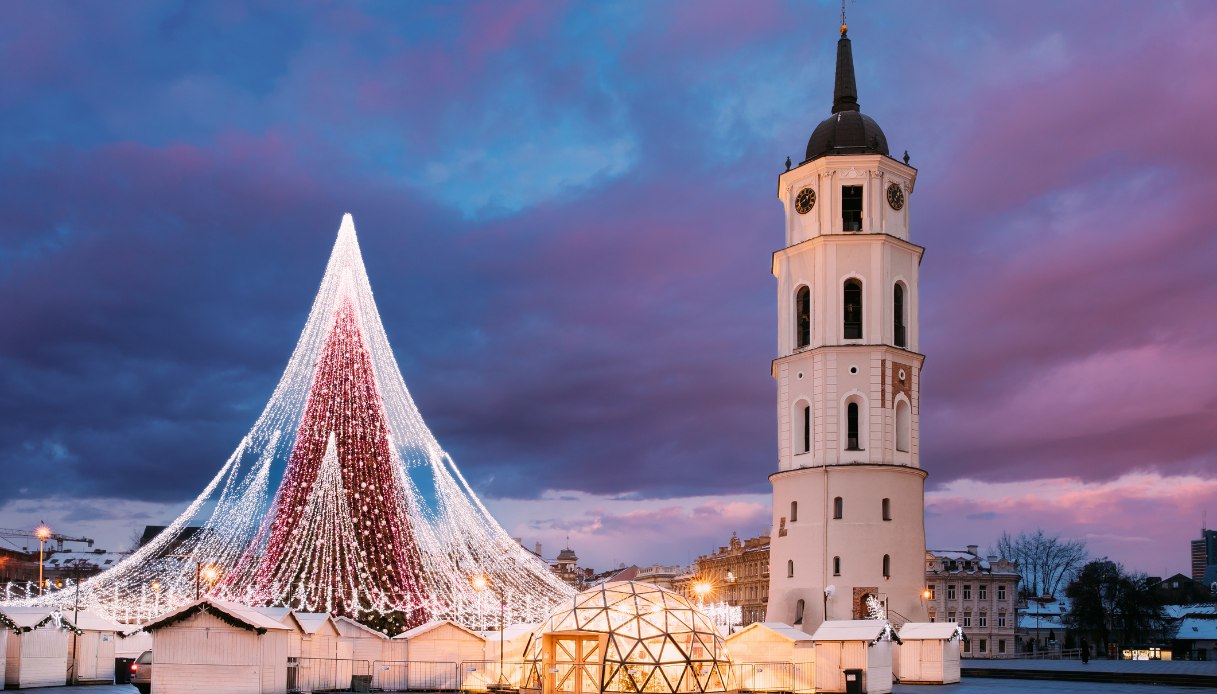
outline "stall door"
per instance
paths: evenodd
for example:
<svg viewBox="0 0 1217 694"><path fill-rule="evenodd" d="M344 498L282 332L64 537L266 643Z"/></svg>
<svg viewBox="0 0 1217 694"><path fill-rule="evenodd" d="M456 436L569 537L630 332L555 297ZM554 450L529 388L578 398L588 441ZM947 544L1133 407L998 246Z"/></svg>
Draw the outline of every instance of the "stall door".
<svg viewBox="0 0 1217 694"><path fill-rule="evenodd" d="M599 692L603 665L603 654L598 636L582 635L553 635L546 637L551 640L552 661L547 669L549 675L546 679L546 694L594 694Z"/></svg>

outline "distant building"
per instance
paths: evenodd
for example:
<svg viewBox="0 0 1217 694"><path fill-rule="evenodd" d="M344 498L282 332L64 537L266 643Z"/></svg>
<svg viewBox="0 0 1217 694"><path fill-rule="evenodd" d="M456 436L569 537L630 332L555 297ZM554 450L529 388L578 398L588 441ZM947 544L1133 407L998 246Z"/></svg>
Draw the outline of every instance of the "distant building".
<svg viewBox="0 0 1217 694"><path fill-rule="evenodd" d="M993 556L983 558L977 554L978 545L970 545L964 550L927 550L925 580L928 595L924 596L931 622L955 622L961 626L968 638L962 651L963 657L980 658L993 658L1016 652L1017 592L1019 577L1015 563Z"/></svg>
<svg viewBox="0 0 1217 694"><path fill-rule="evenodd" d="M68 580L74 581L91 577L113 567L126 557L125 553L111 552L101 549L95 549L86 551L74 551L56 552L46 558L43 565L45 578L51 581L56 587L60 587Z"/></svg>
<svg viewBox="0 0 1217 694"><path fill-rule="evenodd" d="M1213 596L1208 586L1181 573L1164 579L1153 577L1147 578L1147 585L1154 594L1159 604L1168 605L1188 605L1211 601Z"/></svg>
<svg viewBox="0 0 1217 694"><path fill-rule="evenodd" d="M1194 580L1203 582L1207 585L1211 585L1217 578L1217 536L1217 530L1202 529L1200 539L1191 541L1191 575Z"/></svg>
<svg viewBox="0 0 1217 694"><path fill-rule="evenodd" d="M683 593L692 598L698 598L695 587L698 582L707 581L713 590L703 597L706 602L725 602L732 606L741 608L741 626L765 620L769 589L770 536L767 534L741 541L734 532L727 546L720 547L716 552L699 557L695 562L696 570L692 576L675 577L674 583Z"/></svg>
<svg viewBox="0 0 1217 694"><path fill-rule="evenodd" d="M32 582L36 583L38 579L38 561L37 552L29 553L12 549L0 548L0 584ZM0 585L0 599L3 595L3 586Z"/></svg>
<svg viewBox="0 0 1217 694"><path fill-rule="evenodd" d="M639 568L636 576L633 580L652 584L670 590L676 590L675 586L677 577L688 574L687 567L677 566L653 565Z"/></svg>
<svg viewBox="0 0 1217 694"><path fill-rule="evenodd" d="M551 568L558 577L569 585L578 588L579 584L580 573L577 566L578 559L576 553L568 546L560 551L556 560L551 563Z"/></svg>

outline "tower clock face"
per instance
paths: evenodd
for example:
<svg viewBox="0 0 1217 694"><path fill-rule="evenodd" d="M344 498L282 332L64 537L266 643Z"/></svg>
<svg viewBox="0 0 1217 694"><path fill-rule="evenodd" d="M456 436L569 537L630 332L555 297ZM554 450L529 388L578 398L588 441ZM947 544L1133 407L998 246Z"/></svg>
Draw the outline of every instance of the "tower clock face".
<svg viewBox="0 0 1217 694"><path fill-rule="evenodd" d="M891 208L898 211L902 209L905 202L904 193L901 187L896 183L891 183L887 189L887 199Z"/></svg>
<svg viewBox="0 0 1217 694"><path fill-rule="evenodd" d="M815 191L810 188L803 188L797 195L795 201L795 209L800 214L805 214L812 210L816 201Z"/></svg>

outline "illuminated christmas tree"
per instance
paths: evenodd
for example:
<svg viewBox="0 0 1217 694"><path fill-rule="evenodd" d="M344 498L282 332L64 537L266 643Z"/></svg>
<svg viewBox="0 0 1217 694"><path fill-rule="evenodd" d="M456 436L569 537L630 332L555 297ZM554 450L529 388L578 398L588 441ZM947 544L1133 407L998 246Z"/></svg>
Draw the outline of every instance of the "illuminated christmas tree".
<svg viewBox="0 0 1217 694"><path fill-rule="evenodd" d="M327 611L409 627L432 618L449 618L477 628L497 621L501 599L509 622L538 620L558 601L574 593L540 559L514 541L490 515L425 424L403 381L376 308L350 216L345 217L307 322L286 369L263 413L201 495L157 538L112 569L80 584L80 604L122 620L142 621L195 598L196 592L253 605L275 605L310 611ZM29 602L67 606L75 601L75 593L63 590ZM492 591L477 592L472 579L480 575Z"/></svg>

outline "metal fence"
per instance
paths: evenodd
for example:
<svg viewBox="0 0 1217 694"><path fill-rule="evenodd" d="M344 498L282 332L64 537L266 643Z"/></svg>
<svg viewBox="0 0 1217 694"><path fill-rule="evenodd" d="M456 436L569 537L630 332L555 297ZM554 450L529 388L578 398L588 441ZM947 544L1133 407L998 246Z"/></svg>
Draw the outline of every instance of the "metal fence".
<svg viewBox="0 0 1217 694"><path fill-rule="evenodd" d="M376 660L372 666L372 689L382 691L456 691L460 686L461 680L457 662L421 661L398 661Z"/></svg>
<svg viewBox="0 0 1217 694"><path fill-rule="evenodd" d="M732 663L731 668L732 687L741 692L793 692L797 693L814 691L815 672L813 663L765 662L755 663Z"/></svg>
<svg viewBox="0 0 1217 694"><path fill-rule="evenodd" d="M360 676L367 677L371 672L371 663L366 660L311 658L288 658L287 675L287 691L292 694L305 694L317 692L351 691L355 677Z"/></svg>
<svg viewBox="0 0 1217 694"><path fill-rule="evenodd" d="M461 678L460 689L468 691L488 691L500 689L518 689L522 687L527 664L519 661L503 662L501 674L499 660L483 660L481 661L463 661L460 665L460 672Z"/></svg>

